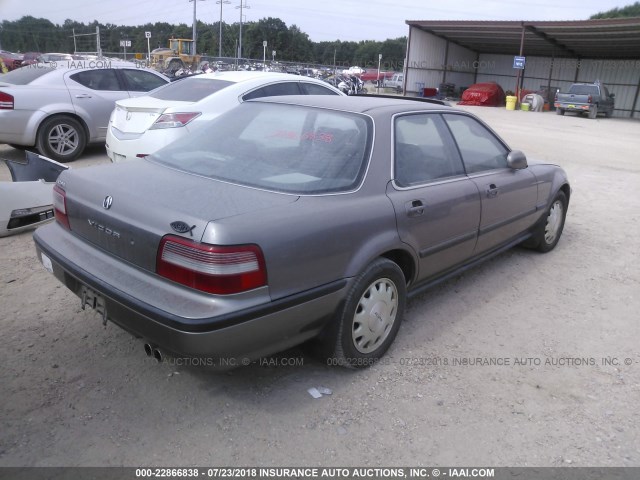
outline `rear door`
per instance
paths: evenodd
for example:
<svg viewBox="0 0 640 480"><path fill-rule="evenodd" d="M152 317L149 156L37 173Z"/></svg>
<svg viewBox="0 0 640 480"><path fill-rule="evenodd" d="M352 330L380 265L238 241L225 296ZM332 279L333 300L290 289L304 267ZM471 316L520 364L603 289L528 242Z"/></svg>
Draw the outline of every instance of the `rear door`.
<svg viewBox="0 0 640 480"><path fill-rule="evenodd" d="M130 97L124 86L120 81L114 69L90 69L75 72L71 71L65 74L65 82L69 90L74 109L83 119L89 128L91 141L99 141L105 139L110 116L115 107L115 101Z"/></svg>
<svg viewBox="0 0 640 480"><path fill-rule="evenodd" d="M418 280L423 280L465 261L472 255L476 242L480 216L480 199L477 185L465 175L463 166L445 123L440 113L420 113L396 116L394 120L394 157L393 180L387 188L387 194L394 206L400 238L414 249L420 257Z"/></svg>
<svg viewBox="0 0 640 480"><path fill-rule="evenodd" d="M452 133L463 160L467 175L476 185L481 197L481 217L478 241L475 253L482 253L508 241L530 227L535 216L537 199L537 178L527 169L515 170L508 167L507 162L508 148L485 126L473 117L462 114L445 114L444 117Z"/></svg>

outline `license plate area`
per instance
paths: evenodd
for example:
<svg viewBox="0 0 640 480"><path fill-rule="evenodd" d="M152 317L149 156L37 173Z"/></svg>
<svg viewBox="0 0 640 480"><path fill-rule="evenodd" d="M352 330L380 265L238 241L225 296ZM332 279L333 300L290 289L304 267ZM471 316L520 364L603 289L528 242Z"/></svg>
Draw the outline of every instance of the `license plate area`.
<svg viewBox="0 0 640 480"><path fill-rule="evenodd" d="M93 310L101 316L103 325L106 325L108 317L107 312L106 303L103 297L99 294L86 286L83 285L81 292L81 306L84 311L88 307Z"/></svg>

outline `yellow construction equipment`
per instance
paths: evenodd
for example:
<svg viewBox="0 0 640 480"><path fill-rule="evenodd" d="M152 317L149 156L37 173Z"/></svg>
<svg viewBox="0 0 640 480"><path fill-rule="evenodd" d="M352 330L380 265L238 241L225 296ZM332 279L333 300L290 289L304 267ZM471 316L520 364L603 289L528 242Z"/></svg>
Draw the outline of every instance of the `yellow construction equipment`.
<svg viewBox="0 0 640 480"><path fill-rule="evenodd" d="M175 76L177 71L187 69L194 71L198 69L201 61L201 55L194 54L194 41L190 39L169 39L169 48L158 48L151 51L151 67L169 76Z"/></svg>

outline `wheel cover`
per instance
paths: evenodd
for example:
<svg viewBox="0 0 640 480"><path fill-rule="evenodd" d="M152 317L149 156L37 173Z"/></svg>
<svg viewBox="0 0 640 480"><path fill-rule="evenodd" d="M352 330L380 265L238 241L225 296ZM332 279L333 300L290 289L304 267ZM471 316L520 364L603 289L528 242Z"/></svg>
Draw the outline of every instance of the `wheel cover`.
<svg viewBox="0 0 640 480"><path fill-rule="evenodd" d="M54 126L50 131L48 137L48 144L52 151L60 155L69 155L76 151L79 145L79 135L76 129L72 125L61 123Z"/></svg>
<svg viewBox="0 0 640 480"><path fill-rule="evenodd" d="M563 205L560 200L556 200L551 207L548 215L545 227L545 232L544 239L547 244L551 244L555 241L557 237L562 223L563 213Z"/></svg>
<svg viewBox="0 0 640 480"><path fill-rule="evenodd" d="M373 281L362 295L357 305L352 322L352 337L355 348L361 353L370 353L378 349L388 336L396 319L398 307L398 293L395 283L387 277Z"/></svg>

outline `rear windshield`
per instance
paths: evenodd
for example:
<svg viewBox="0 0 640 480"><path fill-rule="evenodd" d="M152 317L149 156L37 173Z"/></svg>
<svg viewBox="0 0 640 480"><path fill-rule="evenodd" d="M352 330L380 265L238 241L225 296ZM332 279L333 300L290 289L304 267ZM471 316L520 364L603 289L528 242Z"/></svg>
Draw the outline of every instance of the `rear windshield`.
<svg viewBox="0 0 640 480"><path fill-rule="evenodd" d="M209 79L194 77L179 80L166 85L148 96L163 100L186 101L195 102L200 100L233 84L233 82L215 79Z"/></svg>
<svg viewBox="0 0 640 480"><path fill-rule="evenodd" d="M204 125L193 134L185 137L156 152L151 158L157 162L183 171L236 184L292 194L321 194L354 190L364 178L371 141L371 119L361 115L301 106L263 103L251 101L244 103Z"/></svg>
<svg viewBox="0 0 640 480"><path fill-rule="evenodd" d="M25 85L29 84L35 80L48 73L56 69L43 65L45 64L33 64L35 65L26 66L12 71L0 76L0 83L7 83L17 85Z"/></svg>
<svg viewBox="0 0 640 480"><path fill-rule="evenodd" d="M599 93L598 87L593 85L581 85L575 84L570 87L569 93L577 95L598 95Z"/></svg>

